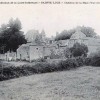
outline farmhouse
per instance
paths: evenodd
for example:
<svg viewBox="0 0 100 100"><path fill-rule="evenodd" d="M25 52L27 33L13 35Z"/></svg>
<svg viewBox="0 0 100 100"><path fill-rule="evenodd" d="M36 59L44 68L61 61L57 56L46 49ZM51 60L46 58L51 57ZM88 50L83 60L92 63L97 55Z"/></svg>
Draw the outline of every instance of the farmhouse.
<svg viewBox="0 0 100 100"><path fill-rule="evenodd" d="M76 31L71 37L70 39L64 40L60 40L56 43L58 43L58 45L62 45L66 47L70 47L69 48L73 46L76 42L82 44L84 44L88 46L88 50L89 50L88 54L95 52L98 50L100 50L100 39L99 38L91 37L86 37L86 35L85 34L81 32L80 28L78 27Z"/></svg>
<svg viewBox="0 0 100 100"><path fill-rule="evenodd" d="M100 47L100 39L93 37L86 37L86 35L80 31L79 27L76 32L73 34L69 40L69 42L68 46L70 47L74 45L74 43L78 42L78 43L82 44L82 43L88 46L89 53L88 51L89 54L97 51Z"/></svg>
<svg viewBox="0 0 100 100"><path fill-rule="evenodd" d="M27 60L31 61L37 59L47 57L49 57L53 50L54 52L56 48L56 46L54 45L47 45L43 43L40 44L32 42L33 43L29 43L21 45L17 50L17 59L22 60Z"/></svg>

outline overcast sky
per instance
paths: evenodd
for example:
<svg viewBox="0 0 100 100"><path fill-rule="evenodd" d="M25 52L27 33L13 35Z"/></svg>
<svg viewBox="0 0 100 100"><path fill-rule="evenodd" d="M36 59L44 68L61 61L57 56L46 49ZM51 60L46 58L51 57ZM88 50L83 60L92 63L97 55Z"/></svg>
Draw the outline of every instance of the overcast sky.
<svg viewBox="0 0 100 100"><path fill-rule="evenodd" d="M25 33L29 30L32 29L39 30L40 33L43 28L45 31L47 36L55 35L57 33L55 32L60 32L65 29L67 29L65 30L71 29L77 26L89 26L95 29L95 33L96 31L100 36L100 4L90 5L83 5L63 4L61 5L57 4L53 5L49 4L46 5L42 4L37 4L29 5L31 4L17 5L2 5L1 3L0 8L0 25L4 23L7 23L11 17L14 18L19 18L22 24L22 29Z"/></svg>

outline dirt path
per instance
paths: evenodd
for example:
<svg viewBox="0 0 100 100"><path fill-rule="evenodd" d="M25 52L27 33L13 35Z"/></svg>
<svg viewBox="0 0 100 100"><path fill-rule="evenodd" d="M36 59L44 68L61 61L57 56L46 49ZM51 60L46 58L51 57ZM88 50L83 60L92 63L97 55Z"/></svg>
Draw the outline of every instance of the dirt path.
<svg viewBox="0 0 100 100"><path fill-rule="evenodd" d="M58 72L42 74L34 75L26 77L22 77L17 79L14 79L6 81L0 82L0 100L100 100L100 67L95 67L85 66L87 67L82 67L78 69L69 71Z"/></svg>

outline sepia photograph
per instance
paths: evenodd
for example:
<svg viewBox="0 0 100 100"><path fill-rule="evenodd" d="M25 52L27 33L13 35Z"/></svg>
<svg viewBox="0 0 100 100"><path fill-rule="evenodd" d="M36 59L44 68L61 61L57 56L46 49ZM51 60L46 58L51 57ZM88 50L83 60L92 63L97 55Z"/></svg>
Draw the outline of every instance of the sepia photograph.
<svg viewBox="0 0 100 100"><path fill-rule="evenodd" d="M0 0L0 100L100 100L100 1L98 0L54 0L56 1L50 0L19 0L21 1L15 0Z"/></svg>

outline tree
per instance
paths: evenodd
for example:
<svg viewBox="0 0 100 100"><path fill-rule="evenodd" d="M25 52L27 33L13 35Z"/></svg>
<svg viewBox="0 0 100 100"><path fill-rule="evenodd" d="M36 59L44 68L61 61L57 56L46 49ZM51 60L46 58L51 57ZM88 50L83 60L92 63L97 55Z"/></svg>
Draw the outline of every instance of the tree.
<svg viewBox="0 0 100 100"><path fill-rule="evenodd" d="M88 47L84 44L76 43L73 45L74 46L70 48L70 50L72 54L74 57L83 56L87 56L88 51Z"/></svg>
<svg viewBox="0 0 100 100"><path fill-rule="evenodd" d="M56 41L61 40L63 40L70 39L71 35L75 33L77 29L78 28L73 28L75 29L68 30L64 30L60 33L57 35L56 35L55 39ZM82 32L88 37L96 37L97 34L95 33L93 28L89 27L79 26L81 31Z"/></svg>
<svg viewBox="0 0 100 100"><path fill-rule="evenodd" d="M22 29L20 20L17 18L14 20L12 17L9 21L8 26L10 28L14 31L18 31Z"/></svg>
<svg viewBox="0 0 100 100"><path fill-rule="evenodd" d="M81 26L83 27L79 27L81 28L81 32L82 32L88 37L95 37L96 35L96 33L95 33L93 28L89 27Z"/></svg>
<svg viewBox="0 0 100 100"><path fill-rule="evenodd" d="M45 37L46 35L44 30L42 30L41 33L42 37Z"/></svg>
<svg viewBox="0 0 100 100"><path fill-rule="evenodd" d="M9 51L8 50L12 51L16 51L16 50L19 46L20 45L27 42L25 38L23 33L25 33L21 31L21 23L19 19L18 18L14 20L14 19L11 18L9 21L9 22L6 26L5 24L1 25L1 26L0 30L1 28L0 35L0 46L3 47L1 46L5 45L5 52Z"/></svg>
<svg viewBox="0 0 100 100"><path fill-rule="evenodd" d="M35 42L35 43L40 44L41 44L41 40L42 42L40 35L36 35Z"/></svg>
<svg viewBox="0 0 100 100"><path fill-rule="evenodd" d="M56 35L55 40L57 41L58 40L62 40L69 39L71 35L70 33L69 35L67 30L65 30L60 33L61 34Z"/></svg>

